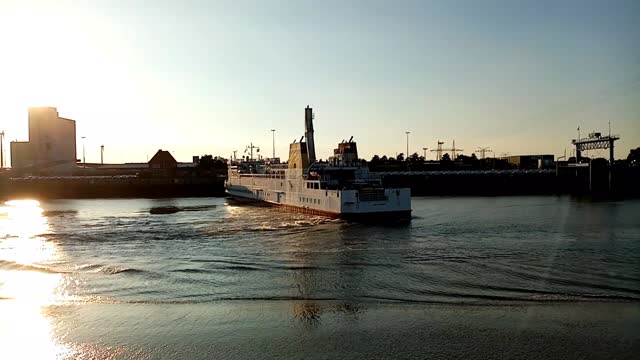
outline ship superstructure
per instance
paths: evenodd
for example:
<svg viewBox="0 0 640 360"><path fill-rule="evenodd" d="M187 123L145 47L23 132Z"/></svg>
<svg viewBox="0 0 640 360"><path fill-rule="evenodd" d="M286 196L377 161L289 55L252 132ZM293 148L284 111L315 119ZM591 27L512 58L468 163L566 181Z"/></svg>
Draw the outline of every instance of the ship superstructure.
<svg viewBox="0 0 640 360"><path fill-rule="evenodd" d="M237 201L259 203L281 207L298 212L333 217L370 219L375 217L396 218L410 218L411 210L410 188L383 188L380 177L370 173L368 167L358 159L357 143L351 139L341 142L328 161L320 161L316 160L313 124L314 116L313 111L308 105L305 111L305 134L301 140L290 143L288 164L275 163L267 160L257 160L250 158L231 162L228 171L228 179L225 184L227 194Z"/></svg>

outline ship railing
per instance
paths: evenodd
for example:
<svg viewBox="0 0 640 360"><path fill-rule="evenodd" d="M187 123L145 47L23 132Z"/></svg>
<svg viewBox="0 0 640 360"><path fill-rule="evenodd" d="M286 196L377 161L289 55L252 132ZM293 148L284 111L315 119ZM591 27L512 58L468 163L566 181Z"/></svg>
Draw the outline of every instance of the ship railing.
<svg viewBox="0 0 640 360"><path fill-rule="evenodd" d="M259 178L278 179L285 179L285 178L284 174L239 174L240 177L255 178Z"/></svg>

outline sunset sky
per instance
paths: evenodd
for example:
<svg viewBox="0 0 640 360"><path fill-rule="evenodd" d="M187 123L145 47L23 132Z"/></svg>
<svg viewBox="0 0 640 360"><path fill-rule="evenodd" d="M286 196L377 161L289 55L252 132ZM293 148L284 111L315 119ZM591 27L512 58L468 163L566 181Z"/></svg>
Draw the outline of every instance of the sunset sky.
<svg viewBox="0 0 640 360"><path fill-rule="evenodd" d="M437 140L456 143L467 155L479 147L490 147L499 154L551 153L560 156L581 127L583 135L591 131L606 131L610 120L613 132L623 135L615 156L625 158L631 148L640 147L640 1L487 1L371 1L282 1L268 0L198 1L134 1L0 0L0 130L6 131L5 149L10 140L27 140L27 107L32 106L56 106L61 116L77 120L78 137L86 136L87 161L100 161L100 145L104 144L106 162L145 161L159 149L170 150L179 161L190 161L192 155L212 154L228 157L233 150L242 150L251 142L260 145L265 156L271 155L271 130L276 128L276 155L287 159L288 143L304 134L304 106L314 107L317 156L327 158L336 143L353 135L363 157L405 152L405 131L410 131L410 152L421 152L423 147L435 148Z"/></svg>

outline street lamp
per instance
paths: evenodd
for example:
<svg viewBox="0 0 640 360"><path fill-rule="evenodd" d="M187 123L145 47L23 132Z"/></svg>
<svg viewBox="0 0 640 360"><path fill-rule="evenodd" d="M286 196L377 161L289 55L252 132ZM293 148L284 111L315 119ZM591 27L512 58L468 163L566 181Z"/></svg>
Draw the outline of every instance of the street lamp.
<svg viewBox="0 0 640 360"><path fill-rule="evenodd" d="M409 136L410 132L408 131L406 131L406 150L405 159L408 158L409 154Z"/></svg>
<svg viewBox="0 0 640 360"><path fill-rule="evenodd" d="M272 135L272 159L275 159L275 129L271 129Z"/></svg>

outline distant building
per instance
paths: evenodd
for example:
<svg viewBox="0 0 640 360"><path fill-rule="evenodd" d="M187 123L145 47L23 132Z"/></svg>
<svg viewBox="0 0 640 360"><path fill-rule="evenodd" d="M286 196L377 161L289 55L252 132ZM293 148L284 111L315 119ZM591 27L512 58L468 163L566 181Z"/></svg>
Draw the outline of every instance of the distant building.
<svg viewBox="0 0 640 360"><path fill-rule="evenodd" d="M75 169L77 160L76 147L76 124L74 120L60 117L55 107L32 107L28 111L29 140L25 142L11 142L10 146L11 154L11 165L13 169L34 172L43 172L59 173L70 172Z"/></svg>
<svg viewBox="0 0 640 360"><path fill-rule="evenodd" d="M174 157L171 155L169 151L158 150L158 151L151 159L148 164L150 169L163 169L161 170L170 169L176 169L178 166L178 164Z"/></svg>
<svg viewBox="0 0 640 360"><path fill-rule="evenodd" d="M554 155L517 155L513 156L509 156L500 158L507 161L508 163L517 167L520 169L528 169L549 168L553 167L554 163Z"/></svg>

